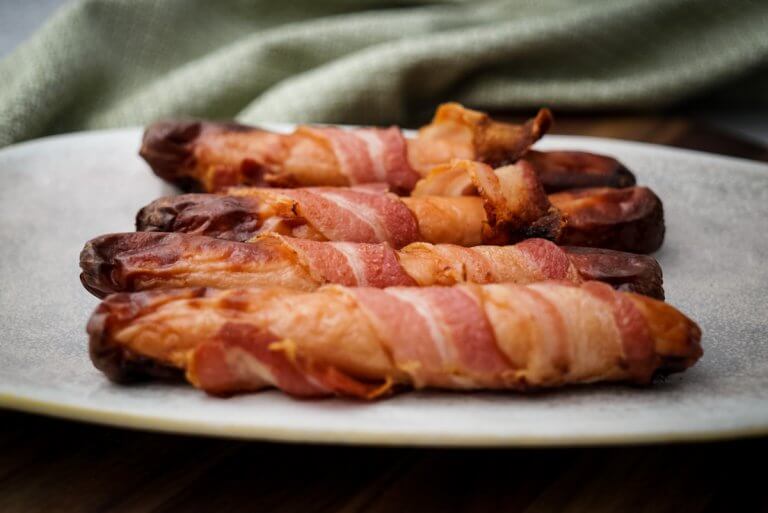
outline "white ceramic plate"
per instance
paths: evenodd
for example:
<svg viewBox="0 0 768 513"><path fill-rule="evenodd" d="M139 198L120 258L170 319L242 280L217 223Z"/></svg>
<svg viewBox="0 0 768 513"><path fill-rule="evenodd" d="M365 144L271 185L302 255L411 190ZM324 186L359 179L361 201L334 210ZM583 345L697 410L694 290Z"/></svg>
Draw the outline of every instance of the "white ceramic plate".
<svg viewBox="0 0 768 513"><path fill-rule="evenodd" d="M588 444L707 439L768 433L768 165L642 144L581 137L547 136L538 147L582 149L616 156L638 175L639 182L653 187L665 202L668 238L657 256L663 266L668 300L701 323L705 356L694 368L647 389L616 386L584 387L534 395L492 394L408 393L371 404L344 400L295 400L275 391L217 400L189 387L154 384L126 387L112 385L92 367L87 354L86 320L98 301L82 290L78 278L78 255L85 241L104 232L130 231L137 208L172 190L156 179L137 155L141 131L130 129L58 136L0 150L0 406L93 422L158 430L273 440L414 445L499 446Z"/></svg>

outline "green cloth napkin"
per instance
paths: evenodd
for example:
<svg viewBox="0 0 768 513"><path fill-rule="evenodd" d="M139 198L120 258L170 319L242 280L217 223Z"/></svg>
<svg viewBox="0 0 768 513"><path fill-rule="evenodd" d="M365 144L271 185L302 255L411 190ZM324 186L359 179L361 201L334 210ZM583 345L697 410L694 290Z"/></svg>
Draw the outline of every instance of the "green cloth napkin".
<svg viewBox="0 0 768 513"><path fill-rule="evenodd" d="M438 102L451 99L482 109L550 107L556 109L646 109L663 107L720 90L720 100L763 103L768 97L768 1L704 0L543 0L439 2L352 0L260 0L244 1L178 0L82 0L65 6L36 34L0 64L0 145L59 132L149 123L159 118L185 116L239 119L246 122L283 121L408 124L421 120Z"/></svg>

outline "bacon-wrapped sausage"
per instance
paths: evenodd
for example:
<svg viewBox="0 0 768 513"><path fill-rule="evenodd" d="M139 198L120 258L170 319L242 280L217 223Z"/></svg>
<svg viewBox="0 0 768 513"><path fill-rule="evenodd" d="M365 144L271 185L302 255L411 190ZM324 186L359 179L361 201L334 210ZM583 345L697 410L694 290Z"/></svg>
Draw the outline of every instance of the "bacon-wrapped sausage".
<svg viewBox="0 0 768 513"><path fill-rule="evenodd" d="M562 219L558 211L551 206L533 170L526 163L495 169L480 163L456 160L454 165L466 170L480 192L478 197L455 198L435 197L412 198L396 196L377 186L300 188L294 189L250 188L232 188L226 196L193 194L162 198L142 209L137 216L137 229L143 231L185 232L243 241L261 233L272 232L304 239L375 243L385 241L397 249L415 241L471 246L483 243L502 244L533 237L557 238L562 225Z"/></svg>
<svg viewBox="0 0 768 513"><path fill-rule="evenodd" d="M154 375L184 374L190 383L212 394L229 394L276 387L292 395L308 397L335 395L372 398L384 395L398 385L420 388L521 390L602 381L649 383L655 373L680 371L694 364L701 355L699 326L669 305L644 296L618 292L596 281L576 286L553 281L527 285L460 285L452 287L348 288L332 284L311 293L279 288L217 290L200 288L109 295L94 312L88 325L92 361L112 380L123 381Z"/></svg>
<svg viewBox="0 0 768 513"><path fill-rule="evenodd" d="M600 279L624 290L637 290L658 297L663 297L660 268L653 258L617 252L584 252L575 247L574 256L545 239L529 239L513 246L477 246L470 248L452 245L411 244L398 251L384 243L372 244L341 242L318 242L265 233L249 243L244 243L179 233L138 232L106 235L88 241L80 256L81 280L88 290L101 297L111 293L166 288L194 287L239 288L274 285L303 290L313 290L325 284L375 287L449 285L466 282L477 283L528 283L552 279L578 283L582 281L582 268L590 279Z"/></svg>
<svg viewBox="0 0 768 513"><path fill-rule="evenodd" d="M660 199L649 188L636 186L618 189L606 187L570 190L548 195L550 202L559 209L567 221L557 240L558 244L612 249L637 253L649 253L658 249L663 241L665 230L663 207ZM411 194L413 198L440 196L454 197L478 194L478 181L471 176L466 167L455 163L435 167L427 176L418 182ZM516 165L525 167L523 160Z"/></svg>
<svg viewBox="0 0 768 513"><path fill-rule="evenodd" d="M190 122L161 122L148 127L145 133L140 153L158 176L184 188L212 192L239 185L289 187L312 186L344 186L371 183L386 183L395 192L408 192L433 165L457 158L482 161L497 166L514 162L537 140L545 133L551 123L551 114L545 108L533 119L521 126L493 121L486 114L467 109L456 103L440 105L431 124L422 128L415 139L407 141L399 128L358 128L346 130L329 126L299 126L292 134L278 134L234 123Z"/></svg>

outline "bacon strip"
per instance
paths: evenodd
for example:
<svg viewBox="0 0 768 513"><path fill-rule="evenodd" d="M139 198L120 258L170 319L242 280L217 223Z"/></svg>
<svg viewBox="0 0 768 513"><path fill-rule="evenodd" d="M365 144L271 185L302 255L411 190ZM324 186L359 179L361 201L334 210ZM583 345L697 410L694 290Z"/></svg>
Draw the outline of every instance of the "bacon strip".
<svg viewBox="0 0 768 513"><path fill-rule="evenodd" d="M578 286L553 282L526 285L498 285L376 289L329 286L310 293L277 288L221 290L187 289L111 295L96 309L88 325L92 357L97 368L116 381L139 377L144 363L183 371L191 384L216 395L277 387L292 395L309 397L337 395L374 399L398 386L468 389L522 390L603 381L649 383L655 373L680 371L694 364L702 356L699 326L669 305L643 296L618 292L594 281Z"/></svg>
<svg viewBox="0 0 768 513"><path fill-rule="evenodd" d="M445 345L443 361L439 362L440 370L450 376L452 383L451 388L499 388L504 386L503 378L510 366L505 354L497 346L491 326L482 307L481 298L469 291L460 288L452 289L444 287L423 289L389 289L384 292L391 295L410 296L410 300L422 306L417 311L433 328L432 332L440 330ZM389 344L407 344L410 342L400 339L388 339ZM398 322L395 318L382 319L383 322ZM361 294L365 292L357 290L352 294ZM417 369L412 375L419 375Z"/></svg>
<svg viewBox="0 0 768 513"><path fill-rule="evenodd" d="M383 177L376 176L376 164L381 165L380 159L375 165L365 140L356 136L353 132L334 127L324 127L318 128L304 127L304 131L312 131L316 136L325 138L331 147L339 165L339 170L346 178L348 183L352 185L382 181Z"/></svg>
<svg viewBox="0 0 768 513"><path fill-rule="evenodd" d="M407 142L398 128L390 127L386 129L359 129L355 131L355 135L365 140L370 154L377 170L376 177L378 182L387 182L395 191L410 191L422 176L412 168L408 160L407 151Z"/></svg>
<svg viewBox="0 0 768 513"><path fill-rule="evenodd" d="M585 279L596 279L610 284L617 289L663 298L661 269L652 257L602 250L571 248L565 250L543 239L530 239L512 246L477 246L469 248L452 245L410 244L398 252L385 244L372 244L309 241L272 234L261 235L249 243L243 243L177 233L139 232L103 235L88 242L80 254L81 280L85 288L101 298L109 293L199 286L230 288L274 285L309 291L326 284L373 287L451 285L462 283L528 283L547 280L558 280L579 283Z"/></svg>
<svg viewBox="0 0 768 513"><path fill-rule="evenodd" d="M400 247L419 238L417 222L410 210L396 196L367 187L359 188L342 188L319 187L313 188L271 190L234 189L229 192L233 195L261 197L279 195L293 200L290 214L303 219L327 240L365 242L386 242L396 247Z"/></svg>
<svg viewBox="0 0 768 513"><path fill-rule="evenodd" d="M279 341L272 334L247 323L230 322L224 325L213 342L202 346L191 355L189 367L197 370L197 379L204 383L209 393L223 395L256 390L269 386L273 383L290 394L306 397L321 397L330 393L331 389L314 380L311 374L300 372L283 352L270 350L270 346Z"/></svg>
<svg viewBox="0 0 768 513"><path fill-rule="evenodd" d="M521 223L521 219L535 216L541 218L543 212L549 212L547 222L553 223L558 231L561 220L559 214L551 205L532 167L525 160L517 164L494 169L481 163L465 160L455 160L451 163L433 168L427 177L419 181L412 192L410 197L441 196L453 197L478 195L484 199L489 218L501 223Z"/></svg>
<svg viewBox="0 0 768 513"><path fill-rule="evenodd" d="M454 158L474 159L493 164L508 163L518 159L547 130L552 116L545 108L533 119L521 126L493 121L485 114L452 103L440 106L431 124L422 129L415 140L407 141L398 127L345 129L334 127L315 127L300 125L292 134L277 134L251 127L229 123L195 122L162 122L149 126L145 132L140 153L159 177L188 189L216 192L236 185L289 187L310 186L342 186L373 182L386 182L395 192L409 192L421 176L434 165L447 162Z"/></svg>
<svg viewBox="0 0 768 513"><path fill-rule="evenodd" d="M439 106L431 123L420 129L417 137L409 141L408 150L410 163L424 177L433 167L447 163L454 159L476 160L494 167L498 167L514 162L524 155L533 144L546 133L552 122L551 112L547 109L541 109L534 118L530 119L523 125L515 125L494 121L485 113L468 109L457 103L446 103Z"/></svg>
<svg viewBox="0 0 768 513"><path fill-rule="evenodd" d="M394 190L407 191L413 188L420 175L412 169L407 159L405 138L397 127L390 127L386 129L372 128L362 128L345 130L333 127L308 128L304 126L303 130L310 130L319 136L327 139L339 164L340 171L346 178L346 183L352 185L370 183L388 183Z"/></svg>
<svg viewBox="0 0 768 513"><path fill-rule="evenodd" d="M551 205L533 169L525 162L495 169L480 163L463 160L456 160L451 163L451 167L463 169L470 178L478 194L483 200L488 216L491 233L486 239L491 240L499 234L506 235L511 227L514 231L522 231L525 237L536 237L557 238L563 225L563 219L559 211Z"/></svg>
<svg viewBox="0 0 768 513"><path fill-rule="evenodd" d="M477 195L477 185L465 166L447 164L443 164L432 168L428 174L416 184L410 195L412 197L439 196L452 197Z"/></svg>
<svg viewBox="0 0 768 513"><path fill-rule="evenodd" d="M396 251L386 244L366 244L339 242L318 242L287 238L281 238L284 242L302 254L308 261L311 268L321 276L321 283L337 283L345 285L376 287L403 286L416 285L415 281L401 265Z"/></svg>
<svg viewBox="0 0 768 513"><path fill-rule="evenodd" d="M567 253L552 243L543 239L529 239L511 246L477 246L469 248L452 245L434 245L423 243L412 244L398 252L399 260L408 273L420 286L433 285L450 285L467 282L474 283L502 283L506 282L522 284L546 280L561 280L578 283L582 280L578 268L571 262Z"/></svg>

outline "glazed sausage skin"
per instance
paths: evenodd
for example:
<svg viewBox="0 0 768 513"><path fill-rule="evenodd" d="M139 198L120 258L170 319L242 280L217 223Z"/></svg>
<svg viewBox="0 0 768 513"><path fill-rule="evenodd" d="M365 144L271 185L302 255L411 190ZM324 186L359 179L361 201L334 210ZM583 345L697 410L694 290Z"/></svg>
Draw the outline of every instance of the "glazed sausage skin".
<svg viewBox="0 0 768 513"><path fill-rule="evenodd" d="M564 245L592 247L647 254L659 249L664 241L665 229L663 204L657 195L649 188L636 186L621 189L603 188L595 188L567 191L549 195L550 201L568 218L557 242Z"/></svg>
<svg viewBox="0 0 768 513"><path fill-rule="evenodd" d="M552 193L573 189L602 187L619 188L630 187L636 185L636 179L632 172L616 159L608 156L576 151L542 151L530 150L522 158L532 164L547 192Z"/></svg>
<svg viewBox="0 0 768 513"><path fill-rule="evenodd" d="M569 246L564 249L584 280L594 280L607 283L619 291L632 292L663 300L664 296L662 269L656 259L648 255L638 254L597 248L579 247Z"/></svg>

